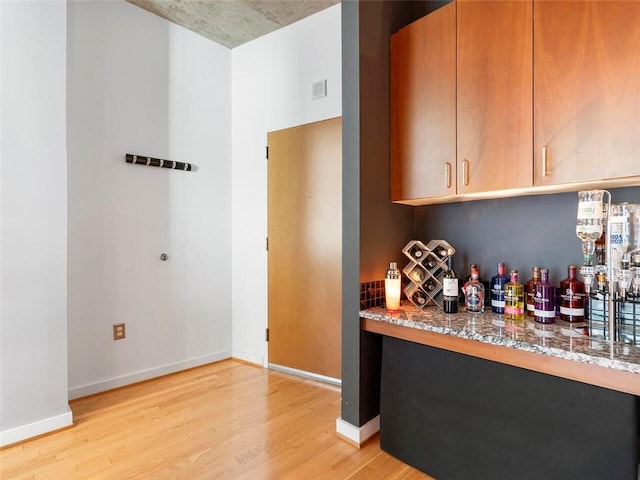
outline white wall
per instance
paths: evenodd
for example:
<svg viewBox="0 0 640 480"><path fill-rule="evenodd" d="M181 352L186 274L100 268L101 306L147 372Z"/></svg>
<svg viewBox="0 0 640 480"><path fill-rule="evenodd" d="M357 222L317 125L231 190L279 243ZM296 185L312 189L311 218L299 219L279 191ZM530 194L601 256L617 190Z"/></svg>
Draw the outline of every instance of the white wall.
<svg viewBox="0 0 640 480"><path fill-rule="evenodd" d="M122 1L63 2L57 1L0 2L2 57L1 129L0 362L0 445L14 442L72 423L66 395L73 398L232 355L259 363L265 363L264 328L266 324L266 162L263 154L268 132L341 115L340 5L231 51ZM194 173L124 164L125 152L191 162L199 168ZM327 78L329 97L311 101L311 83ZM127 324L127 339L112 341L112 323ZM163 251L171 257L165 263L158 259Z"/></svg>
<svg viewBox="0 0 640 480"><path fill-rule="evenodd" d="M0 6L0 37L1 43L0 150L1 154L0 203L0 446L72 424L72 416L67 403L67 263L66 240L67 235L65 86L66 72L66 5L65 1L33 2L15 2L1 1Z"/></svg>
<svg viewBox="0 0 640 480"><path fill-rule="evenodd" d="M69 288L68 293L69 393L72 398L231 356L231 51L124 1L73 2L68 5L68 116ZM189 172L125 164L126 152L192 163L199 169ZM126 340L112 341L112 324L126 322ZM168 253L169 261L159 261L161 253Z"/></svg>
<svg viewBox="0 0 640 480"><path fill-rule="evenodd" d="M266 363L266 346L264 340L264 330L267 324L267 258L265 247L267 206L265 149L268 132L335 117L341 116L341 4L326 10L232 50L232 141L233 155L232 178L232 262L233 356L259 364ZM328 97L312 101L312 83L327 78Z"/></svg>

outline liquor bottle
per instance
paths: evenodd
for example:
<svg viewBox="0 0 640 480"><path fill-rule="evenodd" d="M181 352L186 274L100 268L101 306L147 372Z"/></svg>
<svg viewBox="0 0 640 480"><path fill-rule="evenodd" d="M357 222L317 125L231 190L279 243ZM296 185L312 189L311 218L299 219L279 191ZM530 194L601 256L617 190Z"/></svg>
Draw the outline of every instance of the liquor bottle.
<svg viewBox="0 0 640 480"><path fill-rule="evenodd" d="M465 284L463 289L465 296L465 307L468 312L484 312L484 305L485 289L483 284L479 280L479 275L477 265L473 264L471 266L471 272L470 279Z"/></svg>
<svg viewBox="0 0 640 480"><path fill-rule="evenodd" d="M602 224L603 232L601 236L595 241L595 265L606 265L606 252L607 224L608 208L607 204L603 204L603 215Z"/></svg>
<svg viewBox="0 0 640 480"><path fill-rule="evenodd" d="M584 283L576 278L576 265L570 265L567 267L568 277L560 282L561 299L560 314L561 319L570 322L583 322L585 317L584 302Z"/></svg>
<svg viewBox="0 0 640 480"><path fill-rule="evenodd" d="M443 306L444 312L452 314L458 312L458 279L453 268L453 249L449 249L448 252L447 264L448 268L443 275Z"/></svg>
<svg viewBox="0 0 640 480"><path fill-rule="evenodd" d="M506 319L515 320L519 321L524 320L525 314L525 302L524 285L518 281L518 270L511 270L510 275L510 281L505 285L504 292L505 303L504 314Z"/></svg>
<svg viewBox="0 0 640 480"><path fill-rule="evenodd" d="M535 285L540 279L540 271L539 267L532 267L532 278L526 282L525 290L526 298L526 312L527 316L534 317L535 291Z"/></svg>
<svg viewBox="0 0 640 480"><path fill-rule="evenodd" d="M505 293L504 289L506 284L509 282L509 278L505 273L505 263L501 262L497 264L497 274L491 278L491 310L495 313L504 313L505 309Z"/></svg>
<svg viewBox="0 0 640 480"><path fill-rule="evenodd" d="M465 297L466 297L465 291L464 290L464 286L469 282L471 278L471 274L470 273L464 278L464 282L460 278L461 287L459 290L459 304L464 305L466 301ZM479 271L478 265L476 264L470 264L470 268L469 272L475 268ZM478 281L483 284L482 280L478 273ZM485 290L486 292L486 287Z"/></svg>
<svg viewBox="0 0 640 480"><path fill-rule="evenodd" d="M632 256L633 274L632 289L632 293L636 302L640 299L640 253L636 253Z"/></svg>
<svg viewBox="0 0 640 480"><path fill-rule="evenodd" d="M549 271L545 268L540 269L541 278L540 282L536 283L535 288L534 321L541 323L555 323L555 287L549 283Z"/></svg>

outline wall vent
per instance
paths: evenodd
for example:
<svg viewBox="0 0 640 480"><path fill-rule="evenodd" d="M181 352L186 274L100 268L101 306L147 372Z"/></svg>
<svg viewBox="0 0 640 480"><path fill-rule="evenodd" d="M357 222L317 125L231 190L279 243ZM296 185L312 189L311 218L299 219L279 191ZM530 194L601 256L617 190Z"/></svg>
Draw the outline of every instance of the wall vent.
<svg viewBox="0 0 640 480"><path fill-rule="evenodd" d="M320 81L312 83L312 98L313 100L325 97L327 96L327 80L325 79Z"/></svg>

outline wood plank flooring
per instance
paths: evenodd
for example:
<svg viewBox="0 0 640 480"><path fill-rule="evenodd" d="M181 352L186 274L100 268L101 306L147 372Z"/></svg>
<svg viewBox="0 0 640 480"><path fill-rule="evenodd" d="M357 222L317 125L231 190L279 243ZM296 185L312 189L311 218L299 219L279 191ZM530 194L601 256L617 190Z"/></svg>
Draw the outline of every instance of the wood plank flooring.
<svg viewBox="0 0 640 480"><path fill-rule="evenodd" d="M340 388L231 360L220 362L70 402L75 422L74 427L0 450L0 479L110 479L217 479L286 480L317 479L418 480L431 478L381 451L377 436L358 449L335 435L335 421L340 413Z"/></svg>

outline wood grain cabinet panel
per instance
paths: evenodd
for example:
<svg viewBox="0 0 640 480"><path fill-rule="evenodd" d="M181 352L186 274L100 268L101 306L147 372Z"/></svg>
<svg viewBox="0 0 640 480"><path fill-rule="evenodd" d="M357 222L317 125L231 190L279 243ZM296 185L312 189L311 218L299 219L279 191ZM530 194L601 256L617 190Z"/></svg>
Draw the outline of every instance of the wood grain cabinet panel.
<svg viewBox="0 0 640 480"><path fill-rule="evenodd" d="M534 5L535 12L534 29L535 115L534 182L536 186L557 185L566 183L599 181L640 175L640 1L557 1L535 0Z"/></svg>
<svg viewBox="0 0 640 480"><path fill-rule="evenodd" d="M392 201L397 201L456 194L456 64L455 3L450 3L402 29L392 37L392 61L391 88L392 128L391 193Z"/></svg>
<svg viewBox="0 0 640 480"><path fill-rule="evenodd" d="M533 10L532 1L489 1L457 0L457 41L458 63L457 88L457 136L458 194L462 194L528 187L533 185L532 167L533 77L532 15Z"/></svg>
<svg viewBox="0 0 640 480"><path fill-rule="evenodd" d="M416 205L474 199L635 185L640 185L640 1L603 0L456 0L399 31L392 39L392 126L391 197L394 202Z"/></svg>

